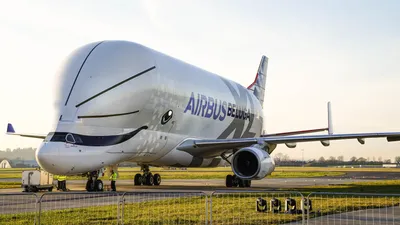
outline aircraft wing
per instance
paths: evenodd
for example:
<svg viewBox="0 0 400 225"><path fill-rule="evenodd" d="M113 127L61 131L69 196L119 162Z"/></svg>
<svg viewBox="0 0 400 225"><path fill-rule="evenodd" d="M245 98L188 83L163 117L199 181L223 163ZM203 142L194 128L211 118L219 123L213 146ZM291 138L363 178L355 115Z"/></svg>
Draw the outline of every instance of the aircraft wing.
<svg viewBox="0 0 400 225"><path fill-rule="evenodd" d="M41 139L45 139L47 135L41 134L36 134L20 133L16 133L14 129L12 124L10 123L8 123L7 128L6 134L9 135L15 135L23 137L36 138Z"/></svg>
<svg viewBox="0 0 400 225"><path fill-rule="evenodd" d="M318 129L303 130L295 131L285 132L279 133L267 134L261 135L261 137L265 137L278 136L282 136L295 135L309 133L313 133L325 131L329 131L329 128L320 128Z"/></svg>
<svg viewBox="0 0 400 225"><path fill-rule="evenodd" d="M292 131L279 133L267 134L261 135L261 137L281 136L295 135L309 133L313 133L325 131L328 131L329 134L333 134L332 121L331 108L331 104L329 101L327 104L327 109L328 115L327 113L328 119L328 126L325 128L313 129L296 131Z"/></svg>
<svg viewBox="0 0 400 225"><path fill-rule="evenodd" d="M177 149L184 151L196 156L211 157L216 157L229 150L248 146L259 143L266 144L285 144L287 147L292 148L296 147L296 143L303 142L311 142L320 141L324 147L329 146L329 141L334 140L357 139L360 144L365 144L365 138L386 138L388 142L400 141L400 132L387 132L383 133L360 133L338 134L316 135L290 136L267 137L249 138L223 139L211 139L189 140L182 143Z"/></svg>

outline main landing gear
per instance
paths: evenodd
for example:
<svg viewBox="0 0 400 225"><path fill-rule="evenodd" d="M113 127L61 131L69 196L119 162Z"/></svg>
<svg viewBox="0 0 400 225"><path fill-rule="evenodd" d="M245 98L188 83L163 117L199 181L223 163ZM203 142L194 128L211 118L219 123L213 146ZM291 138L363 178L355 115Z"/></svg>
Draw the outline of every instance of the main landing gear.
<svg viewBox="0 0 400 225"><path fill-rule="evenodd" d="M226 178L226 187L251 187L251 180L244 180L240 178L235 175L227 175Z"/></svg>
<svg viewBox="0 0 400 225"><path fill-rule="evenodd" d="M157 173L153 175L150 171L148 165L142 165L141 168L142 172L143 170L143 174L142 174L139 173L135 175L134 180L134 184L135 186L142 185L152 186L153 185L157 186L160 185L161 181L161 176L158 174Z"/></svg>
<svg viewBox="0 0 400 225"><path fill-rule="evenodd" d="M244 180L240 178L235 175L227 175L226 178L226 187L251 187L251 180ZM225 154L221 154L221 158L225 160L227 163L231 165L231 162L227 159L233 155L233 152L231 155L227 156Z"/></svg>
<svg viewBox="0 0 400 225"><path fill-rule="evenodd" d="M88 180L86 184L86 190L89 192L102 192L103 190L103 182L99 179L99 171L92 171L94 172L90 172L87 174Z"/></svg>

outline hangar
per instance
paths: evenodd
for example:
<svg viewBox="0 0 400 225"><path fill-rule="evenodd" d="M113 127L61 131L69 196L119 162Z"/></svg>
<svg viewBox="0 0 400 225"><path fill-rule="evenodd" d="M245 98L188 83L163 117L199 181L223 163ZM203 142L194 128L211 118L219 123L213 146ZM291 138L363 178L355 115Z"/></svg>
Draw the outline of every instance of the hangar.
<svg viewBox="0 0 400 225"><path fill-rule="evenodd" d="M36 160L20 160L18 159L14 160L6 159L2 159L0 163L0 168L26 168L39 167L38 162L37 164Z"/></svg>

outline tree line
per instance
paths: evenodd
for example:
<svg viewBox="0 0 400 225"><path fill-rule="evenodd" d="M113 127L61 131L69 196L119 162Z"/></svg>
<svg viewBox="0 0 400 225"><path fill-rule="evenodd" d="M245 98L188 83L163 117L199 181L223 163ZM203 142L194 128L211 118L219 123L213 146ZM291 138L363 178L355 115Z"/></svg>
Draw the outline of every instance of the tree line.
<svg viewBox="0 0 400 225"><path fill-rule="evenodd" d="M367 157L368 158L362 157L358 157L354 156L350 157L350 159L346 161L344 160L344 156L330 156L327 158L321 156L321 157L315 159L307 160L298 160L290 159L290 158L287 154L279 153L273 156L273 157L277 165L285 164L296 162L312 165L318 166L319 165L360 165L360 164L365 165L380 165L390 163L395 163L400 164L400 156L398 156L394 157L393 161L389 158L384 159L380 156L376 158L377 157L371 157L373 158Z"/></svg>
<svg viewBox="0 0 400 225"><path fill-rule="evenodd" d="M15 160L34 160L35 158L35 154L36 148L29 147L31 148L18 148L11 150L13 149L8 148L5 150L0 150L0 160L4 159Z"/></svg>

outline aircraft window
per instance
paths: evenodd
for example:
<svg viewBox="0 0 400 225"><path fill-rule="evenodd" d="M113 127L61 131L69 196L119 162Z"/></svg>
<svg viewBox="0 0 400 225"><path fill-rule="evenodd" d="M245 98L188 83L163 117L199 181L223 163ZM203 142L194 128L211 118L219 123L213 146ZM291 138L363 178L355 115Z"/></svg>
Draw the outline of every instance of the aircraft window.
<svg viewBox="0 0 400 225"><path fill-rule="evenodd" d="M73 135L69 133L69 134L66 135L66 142L73 143L75 143L75 140Z"/></svg>
<svg viewBox="0 0 400 225"><path fill-rule="evenodd" d="M45 138L44 140L43 138L43 142L49 142L51 138L50 137L55 133L50 132Z"/></svg>
<svg viewBox="0 0 400 225"><path fill-rule="evenodd" d="M161 122L161 124L165 124L171 119L173 115L173 111L172 110L168 110L162 117Z"/></svg>
<svg viewBox="0 0 400 225"><path fill-rule="evenodd" d="M66 134L64 133L55 133L51 139L50 141L55 142L64 142L66 139Z"/></svg>

